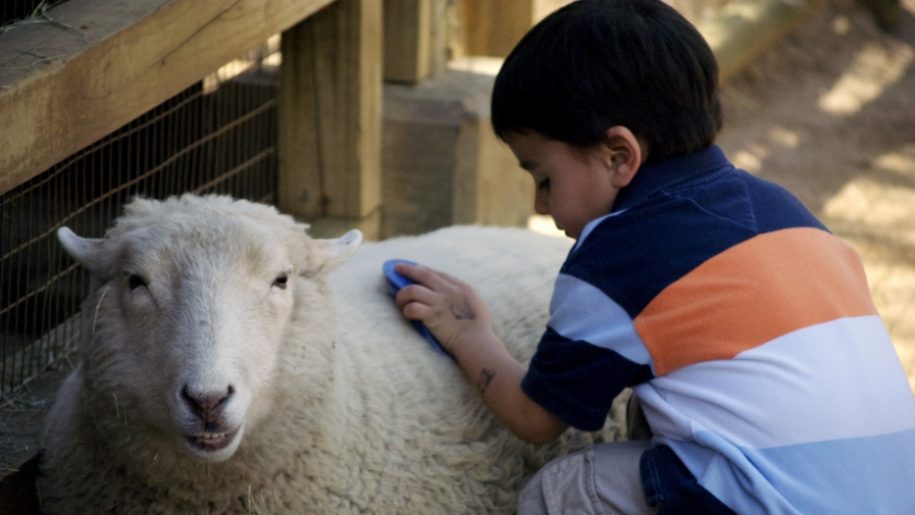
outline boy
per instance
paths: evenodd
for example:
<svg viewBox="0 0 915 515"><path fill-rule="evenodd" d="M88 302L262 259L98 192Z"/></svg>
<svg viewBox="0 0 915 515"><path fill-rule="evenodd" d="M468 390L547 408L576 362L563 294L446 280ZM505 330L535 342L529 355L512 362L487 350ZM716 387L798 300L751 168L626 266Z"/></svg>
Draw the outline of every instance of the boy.
<svg viewBox="0 0 915 515"><path fill-rule="evenodd" d="M496 80L492 102L492 125L536 183L535 211L549 215L576 242L557 278L547 327L528 369L510 357L491 328L486 308L468 285L425 267L400 266L397 270L421 283L399 291L396 302L408 319L422 320L457 361L496 417L520 438L537 444L552 441L569 425L588 431L602 427L614 396L632 386L653 434L652 440L604 444L548 463L526 486L519 501L520 513L915 513L915 402L885 329L874 309L859 258L785 190L734 168L713 141L721 123L716 64L711 51L695 28L661 0L578 0L535 25L510 54Z"/></svg>

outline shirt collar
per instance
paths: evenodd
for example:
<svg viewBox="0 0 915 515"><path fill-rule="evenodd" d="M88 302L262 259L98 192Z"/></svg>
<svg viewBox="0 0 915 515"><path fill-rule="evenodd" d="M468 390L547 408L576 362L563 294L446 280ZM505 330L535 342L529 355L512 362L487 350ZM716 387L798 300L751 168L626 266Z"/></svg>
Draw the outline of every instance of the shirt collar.
<svg viewBox="0 0 915 515"><path fill-rule="evenodd" d="M704 175L719 169L732 166L720 148L716 145L712 145L697 151L656 162L648 162L642 165L628 186L620 190L611 213L627 209L655 193L681 182Z"/></svg>

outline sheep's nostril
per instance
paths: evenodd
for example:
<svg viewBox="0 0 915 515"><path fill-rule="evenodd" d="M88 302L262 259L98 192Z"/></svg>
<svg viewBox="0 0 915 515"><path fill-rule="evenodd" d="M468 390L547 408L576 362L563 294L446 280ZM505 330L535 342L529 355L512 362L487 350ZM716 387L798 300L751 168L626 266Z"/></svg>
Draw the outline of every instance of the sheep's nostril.
<svg viewBox="0 0 915 515"><path fill-rule="evenodd" d="M209 420L213 417L220 414L229 400L234 395L235 391L234 387L230 384L223 392L198 392L190 390L186 384L181 391L182 399L191 411L195 415L205 421Z"/></svg>

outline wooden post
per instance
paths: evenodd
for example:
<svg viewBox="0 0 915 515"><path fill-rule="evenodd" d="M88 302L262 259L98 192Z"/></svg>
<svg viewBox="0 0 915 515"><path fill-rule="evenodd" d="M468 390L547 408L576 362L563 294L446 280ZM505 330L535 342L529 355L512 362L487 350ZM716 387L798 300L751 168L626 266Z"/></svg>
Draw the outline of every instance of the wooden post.
<svg viewBox="0 0 915 515"><path fill-rule="evenodd" d="M467 55L492 56L506 56L514 45L533 24L533 8L534 0L508 1L476 0L460 0L464 39L464 50Z"/></svg>
<svg viewBox="0 0 915 515"><path fill-rule="evenodd" d="M384 79L389 82L396 82L414 84L445 70L448 23L447 14L447 0L384 0Z"/></svg>
<svg viewBox="0 0 915 515"><path fill-rule="evenodd" d="M507 146L497 139L490 126L490 97L495 74L502 60L495 58L474 58L452 61L447 70L424 81L421 87L389 83L385 87L383 166L384 237L415 234L454 224L471 224L524 226L532 212L533 182L517 169L517 161Z"/></svg>
<svg viewBox="0 0 915 515"><path fill-rule="evenodd" d="M715 18L705 23L701 23L697 27L709 44L718 61L720 81L724 82L746 67L748 63L782 39L785 35L802 22L822 5L822 0L805 0L804 2L790 3L779 0L733 0L724 6Z"/></svg>
<svg viewBox="0 0 915 515"><path fill-rule="evenodd" d="M430 22L431 0L384 0L384 77L386 81L413 83L418 82L429 75L430 35Z"/></svg>
<svg viewBox="0 0 915 515"><path fill-rule="evenodd" d="M320 232L320 225L331 219L342 219L342 225L360 227L370 239L378 235L380 218L381 36L381 5L379 0L339 0L282 34L283 59L279 97L279 205L281 210L312 222L314 233Z"/></svg>
<svg viewBox="0 0 915 515"><path fill-rule="evenodd" d="M445 71L447 62L449 58L448 51L451 18L449 18L450 13L449 0L432 0L429 16L430 16L429 29L430 33L429 70L429 74L434 76Z"/></svg>
<svg viewBox="0 0 915 515"><path fill-rule="evenodd" d="M460 4L465 54L469 56L494 56L505 57L533 25L554 10L568 3L571 0L461 0Z"/></svg>

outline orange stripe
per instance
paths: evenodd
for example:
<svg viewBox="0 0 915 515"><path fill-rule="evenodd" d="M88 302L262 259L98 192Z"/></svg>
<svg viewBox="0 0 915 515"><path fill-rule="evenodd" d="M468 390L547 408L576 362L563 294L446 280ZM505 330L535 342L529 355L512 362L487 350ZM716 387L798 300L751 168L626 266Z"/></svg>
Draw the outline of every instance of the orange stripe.
<svg viewBox="0 0 915 515"><path fill-rule="evenodd" d="M854 249L826 231L810 228L792 228L756 236L710 259L659 293L634 320L635 327L645 343L655 363L655 373L660 375L690 364L708 360L732 358L739 353L801 328L840 318L875 314L862 265Z"/></svg>

